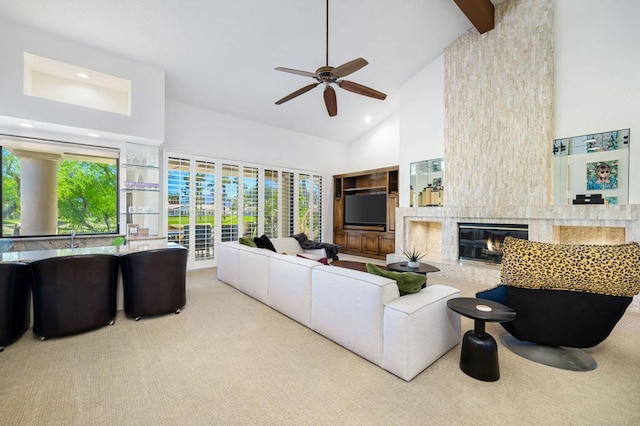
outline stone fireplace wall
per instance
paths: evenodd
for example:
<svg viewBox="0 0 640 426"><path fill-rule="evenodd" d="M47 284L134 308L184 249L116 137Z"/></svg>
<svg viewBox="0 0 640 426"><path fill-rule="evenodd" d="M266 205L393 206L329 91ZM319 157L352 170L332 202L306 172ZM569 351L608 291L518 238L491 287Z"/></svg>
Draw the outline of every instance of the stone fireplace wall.
<svg viewBox="0 0 640 426"><path fill-rule="evenodd" d="M387 262L405 260L399 249L415 249L428 253L424 261L441 268L441 275L477 282L482 289L498 284L500 277L500 265L482 265L460 262L458 258L458 222L469 222L528 225L530 240L555 243L580 243L615 244L640 240L640 205L553 206L553 178L552 161L554 84L553 0L507 0L496 6L496 29L480 35L473 27L445 50L444 104L445 108L444 155L446 165L444 183L445 194L444 207L401 207L396 210L396 253L387 256ZM640 295L634 298L632 309L640 312Z"/></svg>
<svg viewBox="0 0 640 426"><path fill-rule="evenodd" d="M482 35L473 27L445 50L445 159L446 163L445 190L447 206L552 206L552 157L551 146L553 138L553 0L508 0L495 7L496 28Z"/></svg>

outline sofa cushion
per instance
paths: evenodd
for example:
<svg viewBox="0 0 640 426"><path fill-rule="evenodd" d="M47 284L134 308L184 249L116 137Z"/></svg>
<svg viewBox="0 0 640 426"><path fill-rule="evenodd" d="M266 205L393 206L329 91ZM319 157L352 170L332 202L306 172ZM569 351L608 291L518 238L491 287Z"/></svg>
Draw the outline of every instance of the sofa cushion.
<svg viewBox="0 0 640 426"><path fill-rule="evenodd" d="M634 243L615 245L568 245L544 243L507 237L504 241L504 251L501 270L501 282L509 286L534 289L581 291L616 296L632 296L640 292L640 244Z"/></svg>
<svg viewBox="0 0 640 426"><path fill-rule="evenodd" d="M282 238L275 238L271 240L277 252L280 253L290 255L294 255L298 253L302 253L303 249L296 240L290 237L286 237Z"/></svg>
<svg viewBox="0 0 640 426"><path fill-rule="evenodd" d="M399 296L398 288L394 281L384 277L339 267L321 265L312 268L311 303L311 329L378 365L382 363L382 340L384 313L384 305Z"/></svg>
<svg viewBox="0 0 640 426"><path fill-rule="evenodd" d="M294 256L274 254L268 257L268 300L271 307L306 326L311 327L311 270L322 265L318 262Z"/></svg>
<svg viewBox="0 0 640 426"><path fill-rule="evenodd" d="M420 292L423 284L425 284L427 279L426 275L410 272L399 272L384 270L373 264L367 262L366 267L368 272L372 274L378 275L395 280L398 286L401 296L412 293Z"/></svg>
<svg viewBox="0 0 640 426"><path fill-rule="evenodd" d="M255 243L258 248L262 248L270 250L274 252L276 252L276 250L274 246L270 240L267 236L263 234L263 235L259 237L255 237L254 240Z"/></svg>
<svg viewBox="0 0 640 426"><path fill-rule="evenodd" d="M239 243L250 247L257 247L257 245L254 240L254 237L250 236L244 236L239 238Z"/></svg>

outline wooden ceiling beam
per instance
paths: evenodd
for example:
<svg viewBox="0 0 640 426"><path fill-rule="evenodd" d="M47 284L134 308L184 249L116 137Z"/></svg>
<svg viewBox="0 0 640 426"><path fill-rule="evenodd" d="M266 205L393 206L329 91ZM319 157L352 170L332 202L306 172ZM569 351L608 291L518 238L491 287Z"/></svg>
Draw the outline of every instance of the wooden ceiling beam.
<svg viewBox="0 0 640 426"><path fill-rule="evenodd" d="M495 24L494 17L494 4L489 0L453 0L481 34L482 34L493 29Z"/></svg>

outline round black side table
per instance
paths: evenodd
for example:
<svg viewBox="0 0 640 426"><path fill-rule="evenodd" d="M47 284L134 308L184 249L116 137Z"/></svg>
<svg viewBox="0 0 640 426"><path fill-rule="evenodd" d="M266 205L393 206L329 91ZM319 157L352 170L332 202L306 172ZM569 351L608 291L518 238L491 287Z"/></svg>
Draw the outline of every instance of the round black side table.
<svg viewBox="0 0 640 426"><path fill-rule="evenodd" d="M497 302L483 299L471 298L454 298L447 301L447 306L454 311L464 316L474 319L474 329L466 332L463 337L462 342L460 365L461 370L468 375L481 381L496 381L500 379L497 345L495 339L489 334L485 332L485 322L504 322L513 321L516 316L516 312L510 308Z"/></svg>
<svg viewBox="0 0 640 426"><path fill-rule="evenodd" d="M440 269L436 267L429 264L424 263L420 263L418 268L412 268L408 267L407 261L403 262L397 262L391 263L386 265L388 270L398 272L413 272L423 274L431 273L440 271Z"/></svg>

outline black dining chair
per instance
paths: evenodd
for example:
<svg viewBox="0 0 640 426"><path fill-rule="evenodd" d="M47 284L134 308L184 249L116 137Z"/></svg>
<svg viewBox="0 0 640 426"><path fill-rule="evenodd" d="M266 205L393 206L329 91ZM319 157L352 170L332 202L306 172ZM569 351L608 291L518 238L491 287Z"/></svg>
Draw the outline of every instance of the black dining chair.
<svg viewBox="0 0 640 426"><path fill-rule="evenodd" d="M116 300L118 269L118 259L115 255L101 254L86 254L49 258L35 261L30 264L33 282L34 318L33 332L43 340L47 338L64 336L96 329L114 323L116 314Z"/></svg>
<svg viewBox="0 0 640 426"><path fill-rule="evenodd" d="M31 285L29 277L27 266L21 263L0 263L0 352L4 351L4 347L14 342L20 338L29 327L30 321Z"/></svg>
<svg viewBox="0 0 640 426"><path fill-rule="evenodd" d="M138 320L142 317L173 312L178 314L186 303L186 269L188 250L182 247L155 249L129 253L121 256L120 261L123 282L124 304L125 314Z"/></svg>

